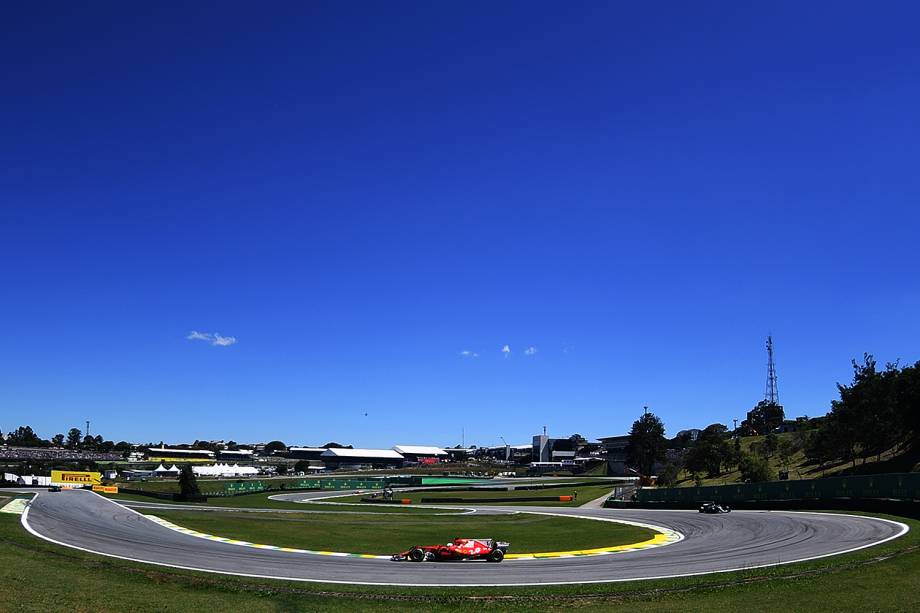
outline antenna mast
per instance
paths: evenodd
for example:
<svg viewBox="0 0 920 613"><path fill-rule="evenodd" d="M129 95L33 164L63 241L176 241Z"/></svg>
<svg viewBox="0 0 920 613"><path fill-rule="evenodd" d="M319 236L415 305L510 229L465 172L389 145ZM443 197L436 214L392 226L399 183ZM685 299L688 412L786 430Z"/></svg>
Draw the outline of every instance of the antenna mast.
<svg viewBox="0 0 920 613"><path fill-rule="evenodd" d="M778 404L779 400L773 348L772 336L769 334L766 345L768 356L768 374L765 389L765 395L764 400L770 404Z"/></svg>

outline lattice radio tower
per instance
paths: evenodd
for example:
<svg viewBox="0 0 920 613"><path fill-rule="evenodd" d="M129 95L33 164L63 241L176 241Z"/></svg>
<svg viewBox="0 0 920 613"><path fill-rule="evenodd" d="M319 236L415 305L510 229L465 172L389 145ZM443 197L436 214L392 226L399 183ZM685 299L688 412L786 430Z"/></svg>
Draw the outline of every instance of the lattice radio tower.
<svg viewBox="0 0 920 613"><path fill-rule="evenodd" d="M770 334L767 339L766 345L768 356L768 374L765 389L765 401L771 404L779 404L778 388L777 383L777 379L775 367L772 336Z"/></svg>

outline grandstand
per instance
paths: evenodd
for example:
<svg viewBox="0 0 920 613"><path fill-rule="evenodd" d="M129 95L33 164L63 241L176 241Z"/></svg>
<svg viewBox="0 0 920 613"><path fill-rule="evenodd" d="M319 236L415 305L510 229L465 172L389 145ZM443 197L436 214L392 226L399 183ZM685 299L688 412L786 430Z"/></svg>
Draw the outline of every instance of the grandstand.
<svg viewBox="0 0 920 613"><path fill-rule="evenodd" d="M123 456L119 453L106 453L56 448L12 447L3 445L0 449L0 460L62 461L119 461Z"/></svg>

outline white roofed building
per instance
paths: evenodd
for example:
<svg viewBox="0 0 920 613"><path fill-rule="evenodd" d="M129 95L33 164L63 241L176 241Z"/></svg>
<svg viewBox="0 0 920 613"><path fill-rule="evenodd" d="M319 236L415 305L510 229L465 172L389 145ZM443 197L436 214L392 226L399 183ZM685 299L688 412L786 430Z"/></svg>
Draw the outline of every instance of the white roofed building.
<svg viewBox="0 0 920 613"><path fill-rule="evenodd" d="M329 448L320 455L320 459L330 468L341 468L345 467L352 468L362 467L383 468L401 467L405 461L404 456L393 449Z"/></svg>
<svg viewBox="0 0 920 613"><path fill-rule="evenodd" d="M402 445L398 445L392 448L404 457L407 462L422 463L436 463L448 457L448 453L444 450L440 448L432 446Z"/></svg>

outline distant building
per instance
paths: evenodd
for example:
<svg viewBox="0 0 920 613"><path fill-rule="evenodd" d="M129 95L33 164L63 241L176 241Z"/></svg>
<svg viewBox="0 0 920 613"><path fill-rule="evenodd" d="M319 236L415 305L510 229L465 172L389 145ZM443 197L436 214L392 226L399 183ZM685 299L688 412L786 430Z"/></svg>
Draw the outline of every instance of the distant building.
<svg viewBox="0 0 920 613"><path fill-rule="evenodd" d="M598 438L607 453L608 471L608 475L613 476L626 476L630 474L627 468L627 449L629 441L629 435L618 435L620 436L600 437Z"/></svg>
<svg viewBox="0 0 920 613"><path fill-rule="evenodd" d="M160 447L161 448L149 448L145 455L148 461L171 462L183 461L188 462L196 462L213 461L215 455L214 451L198 449L184 449Z"/></svg>
<svg viewBox="0 0 920 613"><path fill-rule="evenodd" d="M578 445L576 441L570 438L550 438L545 435L537 435L533 437L531 456L531 462L536 463L559 462L567 460L573 460L576 455Z"/></svg>
<svg viewBox="0 0 920 613"><path fill-rule="evenodd" d="M290 459L303 460L320 460L323 453L327 451L327 448L307 447L289 447L286 452L281 452L277 455L281 455Z"/></svg>
<svg viewBox="0 0 920 613"><path fill-rule="evenodd" d="M430 446L402 445L396 445L393 450L402 455L406 462L425 464L432 464L437 463L448 457L448 453L441 448Z"/></svg>
<svg viewBox="0 0 920 613"><path fill-rule="evenodd" d="M253 457L253 450L243 450L245 449L231 450L223 449L218 452L218 459L226 461L232 460L235 461L252 461Z"/></svg>
<svg viewBox="0 0 920 613"><path fill-rule="evenodd" d="M447 448L445 450L450 460L455 462L464 461L475 454L478 448Z"/></svg>
<svg viewBox="0 0 920 613"><path fill-rule="evenodd" d="M685 438L686 436L686 440L690 442L696 442L701 434L703 430L695 428L679 431L676 435L678 439Z"/></svg>
<svg viewBox="0 0 920 613"><path fill-rule="evenodd" d="M394 468L403 466L405 459L401 454L391 449L363 449L331 448L325 450L320 457L327 467L332 468Z"/></svg>

